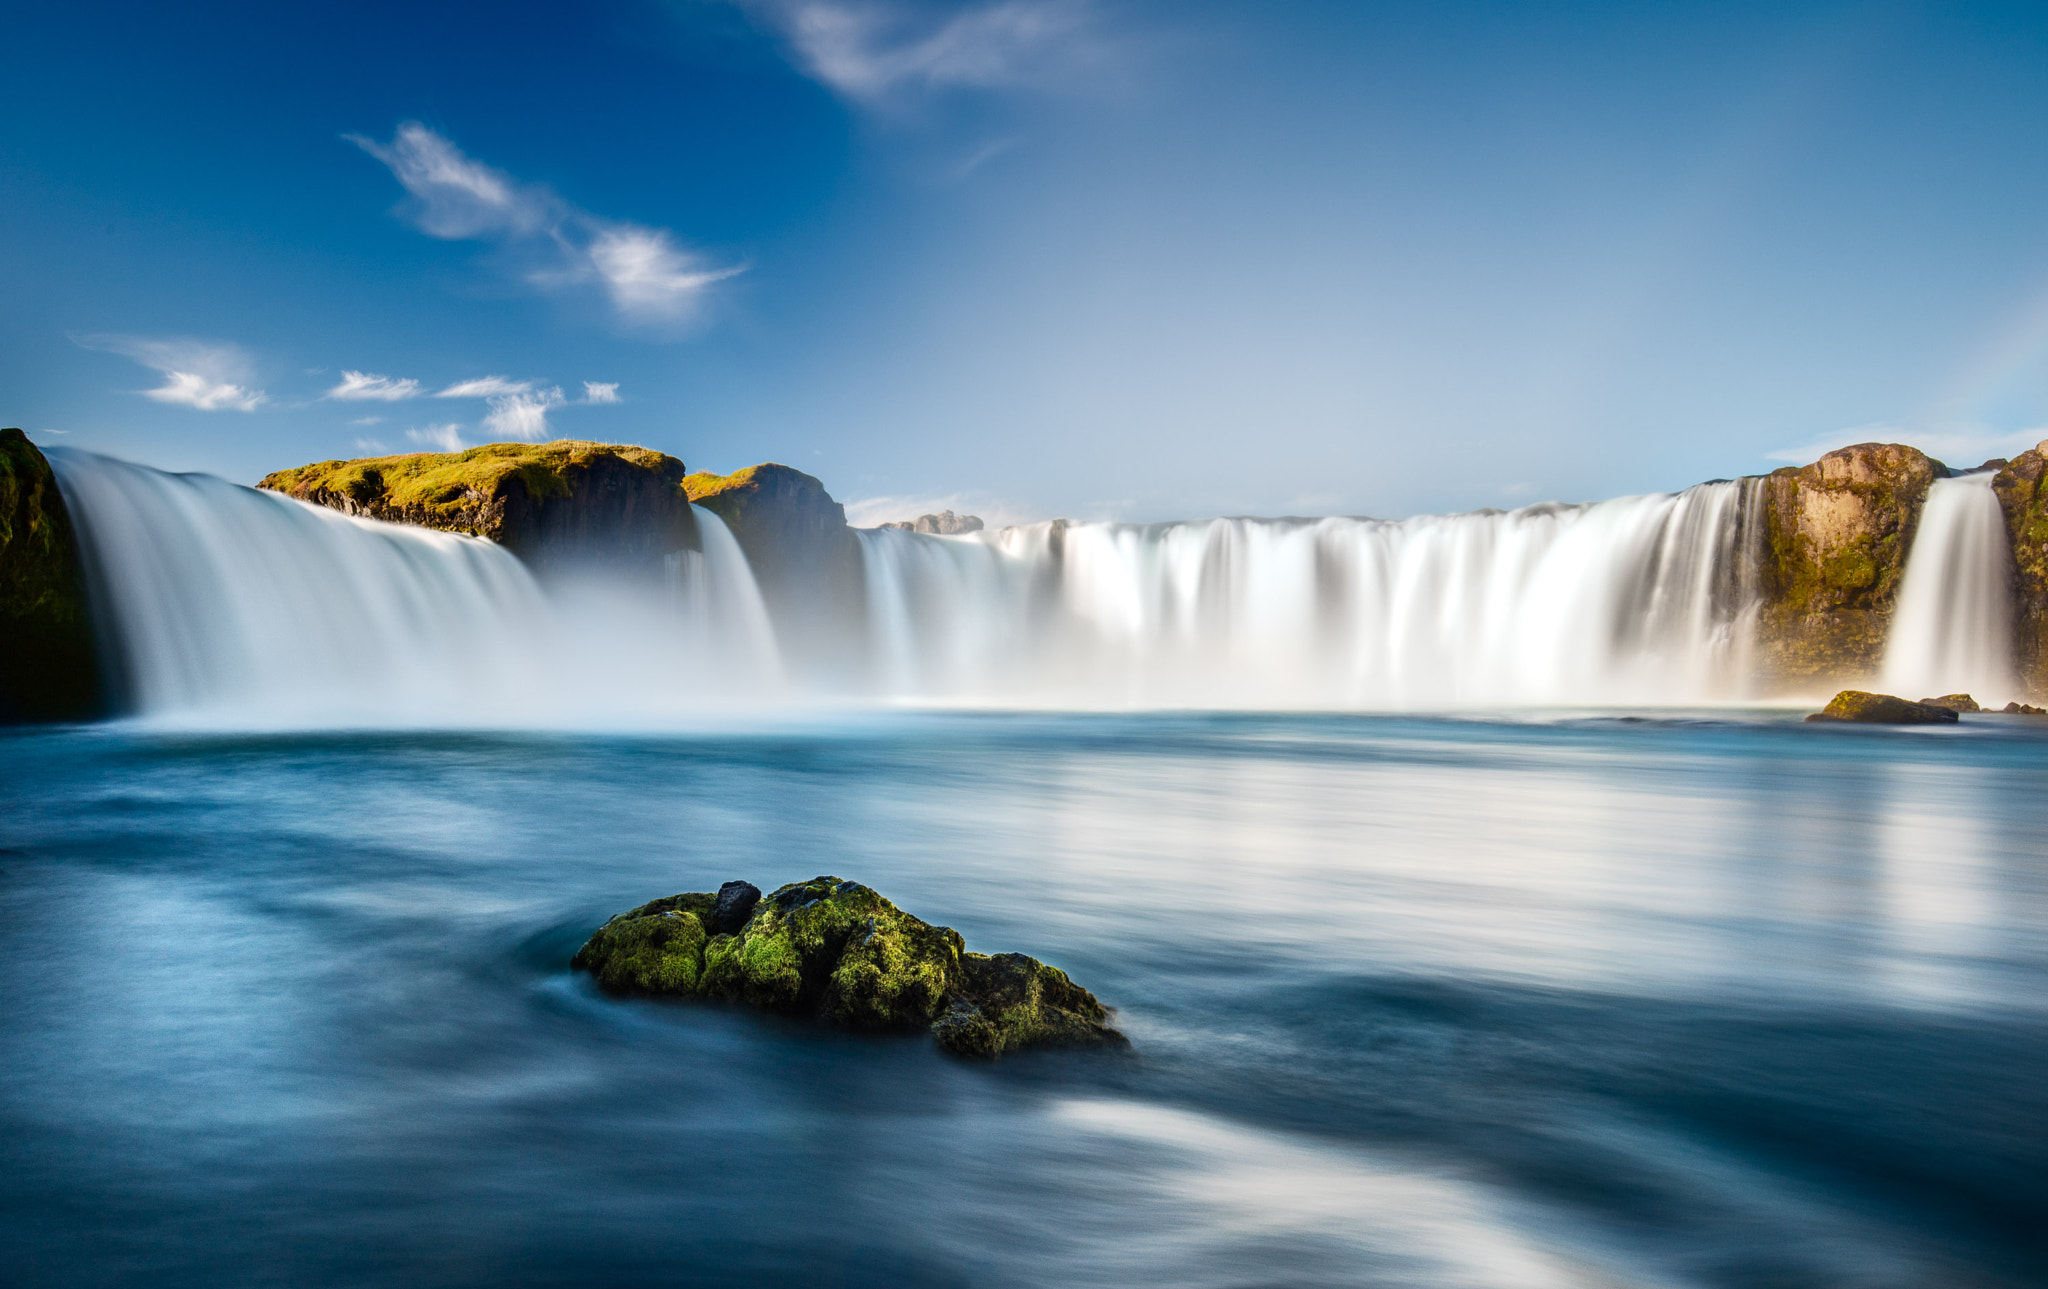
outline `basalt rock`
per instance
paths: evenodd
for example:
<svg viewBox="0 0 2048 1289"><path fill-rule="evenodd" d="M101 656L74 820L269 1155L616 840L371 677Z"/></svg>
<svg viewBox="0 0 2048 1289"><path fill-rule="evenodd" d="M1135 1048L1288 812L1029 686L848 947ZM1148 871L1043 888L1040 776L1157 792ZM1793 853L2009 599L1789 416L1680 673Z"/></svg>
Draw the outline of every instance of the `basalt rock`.
<svg viewBox="0 0 2048 1289"><path fill-rule="evenodd" d="M1762 604L1757 626L1757 670L1766 687L1787 688L1814 681L1876 674L1878 670L1911 543L1932 482L1949 474L1947 466L1906 445L1865 443L1827 453L1812 465L1782 468L1763 479Z"/></svg>
<svg viewBox="0 0 2048 1289"><path fill-rule="evenodd" d="M1843 690L1824 709L1805 718L1808 722L1846 722L1892 724L1932 724L1953 723L1959 720L1958 710L1950 707L1911 701L1894 696L1854 690Z"/></svg>
<svg viewBox="0 0 2048 1289"><path fill-rule="evenodd" d="M0 723L86 719L99 714L102 706L102 680L77 541L50 463L19 428L0 429Z"/></svg>
<svg viewBox="0 0 2048 1289"><path fill-rule="evenodd" d="M1959 713L1966 712L1979 712L1983 710L1971 695L1965 693L1948 695L1936 698L1925 698L1919 700L1921 705L1946 708Z"/></svg>
<svg viewBox="0 0 2048 1289"><path fill-rule="evenodd" d="M1107 1025L1108 1010L1058 969L1021 954L986 955L966 951L959 933L909 915L865 885L824 876L780 888L764 898L747 883L727 883L720 892L669 896L618 915L601 926L571 961L611 992L726 1000L866 1031L929 1031L940 1048L957 1055L990 1058L1033 1047L1127 1047L1125 1038ZM749 891L754 901L737 929L725 930Z"/></svg>
<svg viewBox="0 0 2048 1289"><path fill-rule="evenodd" d="M491 444L456 453L428 453L323 462L267 475L257 486L352 514L483 537L504 546L540 573L592 566L630 574L659 575L668 556L700 547L697 526L683 483L686 471L682 461L651 449L559 439L545 444Z"/></svg>
<svg viewBox="0 0 2048 1289"><path fill-rule="evenodd" d="M846 521L844 509L815 477L772 461L727 474L695 473L684 482L692 502L718 515L736 538L755 577L782 645L809 669L857 665L865 631L864 574L860 542Z"/></svg>
<svg viewBox="0 0 2048 1289"><path fill-rule="evenodd" d="M2044 473L2048 473L2048 440L2008 461L1995 476L1992 484L2006 522L2015 561L2015 660L2017 673L2024 689L2034 694L2048 694L2048 484L2044 484Z"/></svg>
<svg viewBox="0 0 2048 1289"><path fill-rule="evenodd" d="M935 514L928 513L912 521L896 521L883 523L878 527L930 535L959 535L982 531L985 524L980 517L972 515L957 515L949 509Z"/></svg>

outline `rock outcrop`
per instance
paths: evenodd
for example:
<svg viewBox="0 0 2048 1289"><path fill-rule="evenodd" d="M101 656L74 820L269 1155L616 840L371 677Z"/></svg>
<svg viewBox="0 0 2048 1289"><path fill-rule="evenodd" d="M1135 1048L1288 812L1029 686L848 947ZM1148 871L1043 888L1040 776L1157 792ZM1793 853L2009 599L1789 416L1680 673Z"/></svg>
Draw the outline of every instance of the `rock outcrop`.
<svg viewBox="0 0 2048 1289"><path fill-rule="evenodd" d="M19 428L0 429L0 723L86 719L99 714L103 704L102 680L78 544L50 463Z"/></svg>
<svg viewBox="0 0 2048 1289"><path fill-rule="evenodd" d="M650 449L559 439L543 444L491 444L456 453L426 453L324 462L269 474L257 486L354 514L479 536L499 543L542 574L591 565L633 574L659 574L666 557L700 545L695 521L683 483L687 471L680 460Z"/></svg>
<svg viewBox="0 0 2048 1289"><path fill-rule="evenodd" d="M905 531L931 535L959 535L982 531L985 525L980 517L972 515L957 515L949 509L935 514L927 513L912 521L893 521L880 524L881 528Z"/></svg>
<svg viewBox="0 0 2048 1289"><path fill-rule="evenodd" d="M1932 483L1950 473L1945 465L1906 445L1865 443L1827 453L1812 465L1783 468L1764 478L1761 585L1763 596L1757 635L1759 677L1768 687L1795 687L1804 682L1872 675L1878 670L1912 539Z"/></svg>
<svg viewBox="0 0 2048 1289"><path fill-rule="evenodd" d="M1942 707L1959 713L1968 712L1978 712L1984 710L1969 693L1952 694L1934 698L1924 698L1919 701L1922 706Z"/></svg>
<svg viewBox="0 0 2048 1289"><path fill-rule="evenodd" d="M2048 473L2048 440L2006 462L1991 483L2006 520L2016 566L2015 603L2015 664L2022 686L2033 694L2048 694L2048 485L2044 485L2044 473Z"/></svg>
<svg viewBox="0 0 2048 1289"><path fill-rule="evenodd" d="M579 951L571 964L594 975L611 992L726 1000L866 1031L929 1031L941 1049L963 1056L993 1058L1030 1047L1128 1047L1099 1002L1058 969L1021 954L984 955L967 951L958 932L914 918L863 884L823 876L782 887L764 898L747 882L727 882L718 893L682 894L651 902L608 920Z"/></svg>
<svg viewBox="0 0 2048 1289"><path fill-rule="evenodd" d="M1822 711L1805 717L1808 722L1845 722L1891 724L1932 724L1955 723L1960 719L1957 709L1936 704L1915 702L1894 696L1855 690L1844 690L1837 694Z"/></svg>
<svg viewBox="0 0 2048 1289"><path fill-rule="evenodd" d="M815 477L772 461L727 474L693 473L684 482L691 502L717 514L735 536L753 571L783 647L809 668L856 667L864 646L865 598L863 565L859 540L846 522L844 509Z"/></svg>

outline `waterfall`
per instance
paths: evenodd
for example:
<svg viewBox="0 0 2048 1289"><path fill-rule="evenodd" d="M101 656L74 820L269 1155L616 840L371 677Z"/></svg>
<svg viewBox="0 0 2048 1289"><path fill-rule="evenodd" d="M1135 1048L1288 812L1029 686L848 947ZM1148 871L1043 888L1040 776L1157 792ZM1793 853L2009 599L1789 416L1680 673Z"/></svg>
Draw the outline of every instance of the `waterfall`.
<svg viewBox="0 0 2048 1289"><path fill-rule="evenodd" d="M144 717L241 726L314 724L513 725L675 718L721 697L757 696L776 679L775 650L761 598L735 542L715 516L699 511L705 549L677 561L666 603L598 583L543 589L515 556L484 540L359 518L200 474L172 474L79 451L47 452L79 534L95 608L128 709Z"/></svg>
<svg viewBox="0 0 2048 1289"><path fill-rule="evenodd" d="M1985 701L2017 692L2012 653L2012 556L2001 507L1991 486L1995 473L1984 471L1935 481L1930 490L1909 555L1882 671L1885 689L1912 698L1967 692Z"/></svg>
<svg viewBox="0 0 2048 1289"><path fill-rule="evenodd" d="M1177 524L1048 523L958 537L862 530L877 689L890 696L935 701L1154 706L1397 708L1478 704L1672 704L1736 699L1743 693L1756 590L1760 481L1703 484L1683 493L1395 521L1222 519Z"/></svg>

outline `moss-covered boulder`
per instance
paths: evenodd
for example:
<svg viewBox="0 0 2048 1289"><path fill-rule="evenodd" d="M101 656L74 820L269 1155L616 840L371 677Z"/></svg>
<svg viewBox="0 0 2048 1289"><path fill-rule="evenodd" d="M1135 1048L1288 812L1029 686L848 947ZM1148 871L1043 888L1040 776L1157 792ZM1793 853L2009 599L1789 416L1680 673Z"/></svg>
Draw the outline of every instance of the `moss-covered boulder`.
<svg viewBox="0 0 2048 1289"><path fill-rule="evenodd" d="M726 1000L866 1031L930 1031L940 1047L957 1055L991 1058L1027 1048L1057 1046L1128 1046L1098 1001L1058 969L1021 954L985 955L966 951L958 932L916 919L865 885L824 876L780 888L764 898L747 883L727 883L719 893L682 894L651 902L610 919L579 951L571 962L612 992Z"/></svg>
<svg viewBox="0 0 2048 1289"><path fill-rule="evenodd" d="M1827 453L1812 465L1783 468L1764 478L1762 602L1757 635L1759 676L1768 687L1794 687L1811 681L1872 675L1878 670L1911 543L1932 482L1949 474L1947 467L1910 445L1865 443Z"/></svg>
<svg viewBox="0 0 2048 1289"><path fill-rule="evenodd" d="M1958 710L1951 707L1911 701L1894 696L1855 690L1844 690L1836 695L1823 710L1804 718L1812 722L1845 722L1895 724L1933 724L1954 723L1959 720Z"/></svg>
<svg viewBox="0 0 2048 1289"><path fill-rule="evenodd" d="M2019 679L2026 690L2037 695L2048 695L2048 484L2044 484L2044 474L2048 474L2048 440L2006 462L1994 477L1992 487L1998 497L2011 540L2016 569L2015 602L2015 654Z"/></svg>
<svg viewBox="0 0 2048 1289"><path fill-rule="evenodd" d="M499 443L452 453L427 453L322 462L269 474L257 486L352 514L478 536L497 542L541 572L594 565L628 572L659 573L666 557L699 547L696 524L683 483L687 471L681 460L650 449L573 440L537 444Z"/></svg>
<svg viewBox="0 0 2048 1289"><path fill-rule="evenodd" d="M735 536L754 574L782 644L805 668L858 667L865 622L864 575L860 541L846 522L844 509L815 477L772 461L723 475L702 472L689 475L684 483L692 502L717 514Z"/></svg>
<svg viewBox="0 0 2048 1289"><path fill-rule="evenodd" d="M1924 698L1919 701L1921 705L1939 707L1960 713L1967 712L1979 712L1984 710L1969 693L1961 693L1932 698Z"/></svg>
<svg viewBox="0 0 2048 1289"><path fill-rule="evenodd" d="M77 541L50 463L19 428L0 429L0 723L84 719L99 714L102 704L101 675Z"/></svg>
<svg viewBox="0 0 2048 1289"><path fill-rule="evenodd" d="M2008 703L2001 711L2005 714L2030 716L2035 717L2048 717L2048 709L2020 702L2015 700Z"/></svg>

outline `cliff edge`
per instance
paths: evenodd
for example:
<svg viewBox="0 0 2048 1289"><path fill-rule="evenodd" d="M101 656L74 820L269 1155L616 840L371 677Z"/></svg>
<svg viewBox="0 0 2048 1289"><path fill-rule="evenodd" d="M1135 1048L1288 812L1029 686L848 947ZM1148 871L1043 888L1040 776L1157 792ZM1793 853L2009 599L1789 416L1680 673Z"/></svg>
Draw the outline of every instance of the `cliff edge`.
<svg viewBox="0 0 2048 1289"><path fill-rule="evenodd" d="M699 546L697 527L683 484L687 469L680 460L650 449L573 440L536 444L495 443L455 453L423 453L318 463L266 475L257 486L352 514L478 536L504 546L540 573L593 564L627 572L658 573L666 556Z"/></svg>
<svg viewBox="0 0 2048 1289"><path fill-rule="evenodd" d="M53 472L46 458L19 428L0 429L0 723L86 719L101 713L102 680L76 536Z"/></svg>

